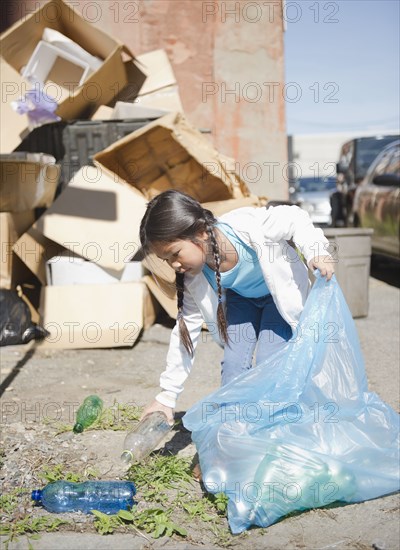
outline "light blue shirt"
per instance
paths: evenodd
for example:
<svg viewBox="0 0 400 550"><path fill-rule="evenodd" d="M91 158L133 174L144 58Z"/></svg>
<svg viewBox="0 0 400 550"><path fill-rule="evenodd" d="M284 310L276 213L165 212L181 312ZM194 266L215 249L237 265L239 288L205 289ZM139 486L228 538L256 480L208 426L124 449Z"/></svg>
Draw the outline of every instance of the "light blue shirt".
<svg viewBox="0 0 400 550"><path fill-rule="evenodd" d="M236 265L230 270L225 272L221 272L221 287L228 288L245 297L252 298L256 298L271 294L269 290L262 273L258 257L257 252L241 240L234 231L230 225L219 221L216 226L229 240L236 250L238 258ZM203 268L203 273L213 288L217 291L215 273L206 263Z"/></svg>

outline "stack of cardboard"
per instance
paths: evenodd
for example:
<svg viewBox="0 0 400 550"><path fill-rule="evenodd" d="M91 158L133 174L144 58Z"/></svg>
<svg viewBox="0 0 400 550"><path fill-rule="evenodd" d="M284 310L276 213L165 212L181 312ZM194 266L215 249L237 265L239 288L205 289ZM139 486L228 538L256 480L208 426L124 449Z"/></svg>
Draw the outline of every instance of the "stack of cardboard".
<svg viewBox="0 0 400 550"><path fill-rule="evenodd" d="M117 183L94 168L88 166L79 171L64 191L26 233L17 242L14 247L15 252L42 283L40 310L42 324L49 327L50 336L43 345L49 347L109 347L128 346L134 343L143 327L152 323L151 312L143 310L147 289L141 281L142 273L137 273L134 263L130 261L138 251L137 237L140 219L145 209L145 199L136 190ZM127 268L131 268L131 277L127 276ZM75 276L79 269L79 279Z"/></svg>
<svg viewBox="0 0 400 550"><path fill-rule="evenodd" d="M176 315L173 285L173 273L166 277L164 272L155 280L149 275L139 276L140 280L128 280L124 276L130 263L140 252L139 229L140 221L145 211L148 195L152 191L151 177L158 181L164 176L170 178L170 186L187 191L213 209L223 211L223 203L229 210L233 205L258 204L258 199L250 194L242 181L224 168L221 158L200 132L191 126L182 114L172 113L129 135L95 156L96 167L85 166L77 173L63 192L37 221L14 245L15 252L42 283L40 310L41 322L52 335L42 344L47 347L112 347L132 345L143 328L153 323L157 312L154 299L172 316ZM72 278L65 283L66 271L74 266L76 273L76 259L87 260L80 263L80 281ZM58 284L53 275L56 266L64 272L63 284ZM194 170L178 172L179 161L195 166ZM140 172L134 164L131 153L141 153L137 159ZM160 143L162 147L153 149L153 143ZM184 176L190 174L187 186ZM85 264L87 277L92 277L85 281ZM161 151L158 155L150 150Z"/></svg>
<svg viewBox="0 0 400 550"><path fill-rule="evenodd" d="M89 23L72 7L62 0L51 0L38 10L23 18L2 35L0 39L1 55L1 65L0 69L1 88L4 95L2 105L2 125L8 130L2 132L1 145L1 152L10 152L16 147L29 128L28 114L16 114L12 102L17 101L29 90L36 87L36 83L29 82L20 75L29 62L43 35L44 29L54 29L72 40L90 54L104 60L99 68L90 74L81 85L76 82L75 66L66 64L59 57L54 65L44 86L44 92L58 103L56 114L64 120L71 120L96 109L100 105L107 104L124 88L130 84L129 80L134 78L136 84L134 88L138 90L145 79L145 75L138 69L133 55L125 45Z"/></svg>
<svg viewBox="0 0 400 550"><path fill-rule="evenodd" d="M83 166L53 202L53 197L44 204L40 217L32 216L26 224L18 225L16 220L6 222L8 228L17 227L7 242L21 265L33 276L40 286L40 303L36 303L40 316L40 322L51 334L41 345L48 347L67 348L132 346L143 329L153 324L161 305L171 317L176 316L174 273L160 270L157 277L150 276L140 258L139 225L149 199L166 189L174 188L189 193L218 215L235 207L260 204L259 198L251 194L233 168L234 162L218 153L201 133L188 122L183 113L175 78L165 53L159 50L139 57L142 71L137 69L136 61L124 45L86 22L62 0L51 0L48 4L11 28L0 39L3 52L2 64L9 74L18 75L41 39L44 28L50 28L63 33L90 54L103 60L101 66L71 90L60 77L60 71L51 70L49 74L58 82L46 82L48 92L61 89L58 99L57 115L66 120L76 117L108 118L121 116L144 117L155 116L159 118L114 143L94 156L94 166ZM22 90L9 87L4 107L7 131L2 133L2 151L8 152L17 146L29 126L25 115L17 114L11 104ZM102 91L95 101L87 100L94 85ZM8 272L8 286L16 283ZM122 52L129 53L129 60L123 61Z"/></svg>

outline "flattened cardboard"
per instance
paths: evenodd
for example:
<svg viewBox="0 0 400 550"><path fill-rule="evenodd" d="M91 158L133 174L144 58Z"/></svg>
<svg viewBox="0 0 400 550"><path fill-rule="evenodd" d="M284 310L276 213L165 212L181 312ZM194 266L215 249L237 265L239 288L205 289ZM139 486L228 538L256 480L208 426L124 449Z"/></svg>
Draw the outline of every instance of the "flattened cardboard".
<svg viewBox="0 0 400 550"><path fill-rule="evenodd" d="M128 70L128 63L123 60L123 52L131 58L129 64L132 65L134 58L131 52L119 41L85 20L74 7L62 0L51 0L17 22L0 37L1 54L5 62L10 65L18 74L28 62L36 46L41 39L44 28L52 28L62 33L78 44L92 55L104 60L103 64L87 78L83 84L75 87L71 86L67 89L54 83L46 86L46 92L59 102L59 106L56 113L65 120L75 119L88 110L93 110L100 105L109 103L129 83ZM18 146L18 131L8 138L4 137L1 152L10 152ZM20 114L10 112L8 101L0 107L6 107L5 111L9 120L14 120L19 129L21 127ZM136 74L140 75L140 86L143 81L143 73L135 66ZM32 87L29 85L19 90L20 96ZM12 79L11 82L17 82L20 87L20 79ZM14 125L9 127L14 133Z"/></svg>
<svg viewBox="0 0 400 550"><path fill-rule="evenodd" d="M170 113L121 139L94 156L94 163L111 176L140 190L146 198L151 198L156 193L168 188L173 188L186 192L201 202L209 202L250 196L250 191L240 177L224 164L224 158L215 150L210 142L179 113Z"/></svg>
<svg viewBox="0 0 400 550"><path fill-rule="evenodd" d="M40 323L50 332L50 336L45 339L40 346L44 348L63 349L77 349L131 347L138 338L143 327L144 282L127 283L100 285L47 286L42 288L40 311L41 317Z"/></svg>
<svg viewBox="0 0 400 550"><path fill-rule="evenodd" d="M166 52L165 50L159 49L139 55L137 59L144 71L147 77L135 101L136 105L143 109L156 109L168 112L178 111L183 113L183 108L179 94L178 85Z"/></svg>
<svg viewBox="0 0 400 550"><path fill-rule="evenodd" d="M136 58L146 76L146 80L143 85L140 91L140 95L143 95L157 91L163 88L177 84L175 76L166 51L162 49L158 49L138 55Z"/></svg>
<svg viewBox="0 0 400 550"><path fill-rule="evenodd" d="M167 113L176 111L183 112L182 104L176 79L171 65L165 50L159 49L142 54L136 57L136 61L143 71L146 77L144 82L139 90L137 86L130 84L124 89L118 97L118 103L123 102L123 106L117 106L112 118L130 117L135 118L151 118L162 116ZM134 84L140 80L135 75L133 79Z"/></svg>
<svg viewBox="0 0 400 550"><path fill-rule="evenodd" d="M74 176L62 193L53 204L36 223L34 227L46 237L77 254L100 265L118 278L128 262L140 248L139 227L146 208L146 201L142 194L130 186L118 183L111 177L95 167L84 166Z"/></svg>

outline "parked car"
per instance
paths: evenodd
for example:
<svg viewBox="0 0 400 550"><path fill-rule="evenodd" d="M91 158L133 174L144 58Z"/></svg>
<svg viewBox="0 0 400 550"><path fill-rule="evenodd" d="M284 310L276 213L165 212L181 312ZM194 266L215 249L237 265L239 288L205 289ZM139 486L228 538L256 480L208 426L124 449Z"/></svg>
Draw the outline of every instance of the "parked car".
<svg viewBox="0 0 400 550"><path fill-rule="evenodd" d="M359 183L363 180L370 165L379 153L390 143L399 139L399 135L378 135L374 136L355 138L344 143L341 148L339 157L339 161L336 166L337 172L337 188L336 192L332 194L331 200L332 208L332 225L336 227L347 226L353 225L353 206L354 194Z"/></svg>
<svg viewBox="0 0 400 550"><path fill-rule="evenodd" d="M359 227L369 227L375 229L372 238L372 248L373 252L400 258L400 140L390 144L378 155L369 168L365 177L356 189L353 206L354 226Z"/></svg>
<svg viewBox="0 0 400 550"><path fill-rule="evenodd" d="M289 190L290 196L290 200L297 205L308 212L314 224L320 226L331 226L331 211L330 196L336 187L336 179L333 177L302 177L297 180Z"/></svg>

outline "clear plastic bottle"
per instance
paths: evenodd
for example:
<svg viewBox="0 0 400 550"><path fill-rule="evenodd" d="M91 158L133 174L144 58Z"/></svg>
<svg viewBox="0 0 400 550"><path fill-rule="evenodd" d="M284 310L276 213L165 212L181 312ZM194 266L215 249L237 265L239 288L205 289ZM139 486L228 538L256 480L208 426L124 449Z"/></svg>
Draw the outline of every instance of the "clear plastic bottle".
<svg viewBox="0 0 400 550"><path fill-rule="evenodd" d="M85 429L94 423L100 416L102 411L103 405L103 401L96 395L91 395L84 399L82 404L77 411L77 415L76 422L73 428L73 433L81 433Z"/></svg>
<svg viewBox="0 0 400 550"><path fill-rule="evenodd" d="M126 464L139 462L151 453L157 446L171 429L172 425L168 421L167 417L162 411L156 411L148 415L130 432L127 435L124 442L124 449L120 459Z"/></svg>
<svg viewBox="0 0 400 550"><path fill-rule="evenodd" d="M136 489L134 483L129 481L88 481L79 483L71 482L67 482L62 480L51 483L47 485L41 490L34 490L31 495L33 500L42 504L48 512L57 513L80 511L88 514L92 510L98 510L107 514L116 514L121 508L125 510L133 506L134 502L133 498L136 493Z"/></svg>

